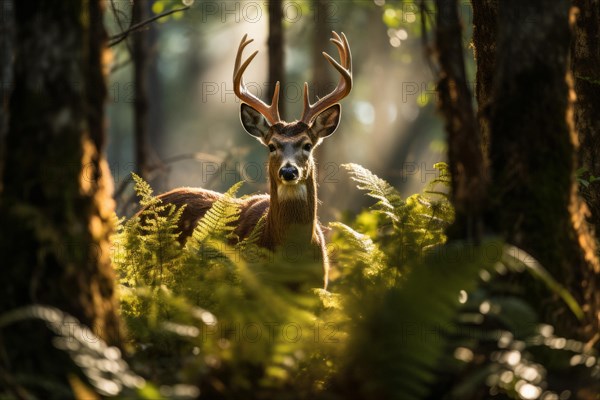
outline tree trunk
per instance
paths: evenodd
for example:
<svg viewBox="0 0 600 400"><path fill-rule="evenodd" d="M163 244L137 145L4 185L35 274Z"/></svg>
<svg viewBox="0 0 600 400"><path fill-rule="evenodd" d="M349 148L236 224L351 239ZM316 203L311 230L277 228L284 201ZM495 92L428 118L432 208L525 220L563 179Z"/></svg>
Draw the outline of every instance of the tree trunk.
<svg viewBox="0 0 600 400"><path fill-rule="evenodd" d="M158 69L158 49L159 33L156 23L148 24L146 33L148 50L147 82L148 88L148 140L153 161L157 158L161 160L164 155L159 153L163 146L164 119L163 100L164 96L160 72ZM146 2L146 6L149 14L152 9L152 2ZM160 193L157 187L155 192Z"/></svg>
<svg viewBox="0 0 600 400"><path fill-rule="evenodd" d="M102 62L106 36L102 23L101 2L49 0L42 2L15 1L15 42L14 85L9 104L10 115L3 180L4 189L0 196L0 224L3 294L0 298L0 314L25 305L38 304L54 306L74 316L111 344L117 344L120 338L109 239L112 229L114 203L111 197L112 181L103 153L105 139L104 108L106 92ZM52 376L64 379L68 368L49 342L47 331L38 325L23 323L3 328L0 343L3 356L0 360L0 371L16 375L37 374L45 378Z"/></svg>
<svg viewBox="0 0 600 400"><path fill-rule="evenodd" d="M268 2L269 22L268 50L269 54L269 69L268 82L269 86L267 91L268 95L266 103L270 104L274 91L276 82L279 81L281 86L283 95L279 103L279 108L280 116L284 119L286 118L285 109L285 79L284 42L284 38L282 22L283 18L282 0L272 0Z"/></svg>
<svg viewBox="0 0 600 400"><path fill-rule="evenodd" d="M481 214L485 200L486 180L486 168L477 120L473 111L472 98L466 78L463 54L461 23L459 19L457 1L436 0L437 13L436 42L440 72L437 89L439 94L439 107L446 120L445 126L448 137L448 159L452 182L452 191L451 195L457 218L449 231L449 238L473 240L478 241L482 234L483 228Z"/></svg>
<svg viewBox="0 0 600 400"><path fill-rule="evenodd" d="M473 49L477 67L476 72L476 83L475 90L478 107L478 119L481 139L484 150L484 154L487 154L489 147L489 118L485 118L489 112L495 64L496 52L496 44L498 25L498 0L472 0L473 18Z"/></svg>
<svg viewBox="0 0 600 400"><path fill-rule="evenodd" d="M572 108L567 70L570 40L569 17L570 0L560 0L550 7L542 0L522 1L508 0L499 9L499 20L495 75L490 121L490 155L492 183L490 194L489 223L510 242L529 252L541 262L559 282L566 283L582 305L590 301L589 272L597 269L599 265L594 241L585 222L584 213L574 177L576 135L572 125ZM596 305L591 305L586 310L588 330L582 336L590 338L598 322ZM554 315L548 317L551 323L568 328L569 317Z"/></svg>
<svg viewBox="0 0 600 400"><path fill-rule="evenodd" d="M572 55L572 71L576 100L574 104L574 119L579 141L579 165L585 168L584 178L591 182L593 176L599 179L580 189L590 211L587 216L590 223L594 228L595 234L596 246L600 237L600 154L600 120L598 116L600 112L600 3L596 0L574 0L576 20L573 26ZM584 289L584 297L589 303L589 314L596 317L596 332L600 326L598 322L600 315L600 269L598 264L589 264L583 275L587 284ZM579 216L585 213L584 207L580 206Z"/></svg>
<svg viewBox="0 0 600 400"><path fill-rule="evenodd" d="M12 0L0 2L0 102L0 177L3 175L4 158L6 150L4 144L7 131L9 118L8 107L9 96L12 86L13 52L14 31L13 14L14 4ZM0 178L0 194L2 193L2 181Z"/></svg>
<svg viewBox="0 0 600 400"><path fill-rule="evenodd" d="M589 181L592 176L600 179L600 119L598 116L600 112L600 3L596 0L574 0L573 5L578 8L575 12L576 19L573 28L572 55L572 70L576 95L574 119L580 142L579 153L580 166L586 169L583 178ZM589 220L595 226L596 238L600 238L600 180L598 180L581 189L591 212Z"/></svg>
<svg viewBox="0 0 600 400"><path fill-rule="evenodd" d="M147 28L142 28L132 34L132 59L134 67L134 85L135 89L134 108L134 118L135 160L137 173L145 180L149 180L150 164L149 166L148 113L147 75L148 67L148 43ZM143 0L134 0L132 8L132 21L133 25L149 19L149 13L147 1Z"/></svg>

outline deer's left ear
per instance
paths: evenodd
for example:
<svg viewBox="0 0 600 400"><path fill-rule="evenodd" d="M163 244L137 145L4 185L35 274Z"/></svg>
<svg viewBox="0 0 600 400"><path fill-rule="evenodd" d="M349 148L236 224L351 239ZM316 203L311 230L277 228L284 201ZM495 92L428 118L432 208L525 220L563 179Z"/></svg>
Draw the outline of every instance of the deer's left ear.
<svg viewBox="0 0 600 400"><path fill-rule="evenodd" d="M312 125L312 131L316 134L318 138L324 138L329 136L334 133L337 128L339 124L341 113L341 104L336 104L321 112L315 119Z"/></svg>
<svg viewBox="0 0 600 400"><path fill-rule="evenodd" d="M240 112L240 118L245 130L250 134L266 145L267 143L267 137L269 133L270 126L265 117L258 111L252 107L242 102Z"/></svg>

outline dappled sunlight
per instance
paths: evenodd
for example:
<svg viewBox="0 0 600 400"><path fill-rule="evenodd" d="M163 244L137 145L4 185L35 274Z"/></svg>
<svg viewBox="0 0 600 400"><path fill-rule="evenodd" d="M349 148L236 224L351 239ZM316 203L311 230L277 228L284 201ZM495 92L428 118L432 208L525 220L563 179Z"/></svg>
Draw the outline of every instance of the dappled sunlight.
<svg viewBox="0 0 600 400"><path fill-rule="evenodd" d="M243 130L239 122L239 102L233 93L232 78L234 48L245 33L255 39L252 47L260 52L247 72L246 82L251 92L266 100L268 89L267 10L263 4L233 5L223 10L224 5L216 3L209 5L199 5L180 20L170 19L160 25L160 36L157 43L158 78L167 82L160 104L164 115L156 141L161 144L153 150L160 159L170 159L191 151L225 155L233 148L247 150L233 155L231 164L238 167L227 167L215 177L206 168L213 169L212 160L184 161L160 173L167 175L168 188L185 185L202 187L223 191L236 180L249 178L239 173L247 165L263 165L266 154ZM344 21L355 16L340 3L334 2L330 19L331 29L339 26L352 41L354 56L354 90L343 103L343 117L341 125L334 137L324 142L320 153L322 200L331 204L336 212L350 208L357 209L359 201L339 166L344 163L355 162L366 165L409 192L420 191L434 163L444 159L443 153L427 147L428 140L442 137L440 124L425 128L418 116L423 112L432 114L434 91L425 87L431 77L422 59L414 56L420 45L413 13L388 15L394 11L391 7L364 9L365 16L382 22L381 32L372 36L363 35L360 28ZM290 4L284 15L286 30L285 63L285 79L282 89L282 100L288 109L284 117L289 121L299 117L302 105L302 86L305 81L312 83L313 44L305 33L307 26L315 23L311 9ZM118 143L112 140L109 155L112 163L119 166L133 166L133 159L125 123L126 111L120 109L131 106L121 100L110 103L110 110L117 119L111 126L111 133L119 137ZM250 179L242 190L246 193L266 190L265 174L255 179ZM110 86L123 90L128 81L128 67L112 76ZM400 49L393 43L379 43L387 38L405 43ZM321 51L331 52L334 48L329 43L321 43ZM334 85L337 79L329 70L330 85ZM324 209L324 217L329 220L334 213ZM402 85L388 85L390 77ZM399 159L398 146L405 147ZM165 7L162 2L153 7ZM327 64L325 59L315 61Z"/></svg>

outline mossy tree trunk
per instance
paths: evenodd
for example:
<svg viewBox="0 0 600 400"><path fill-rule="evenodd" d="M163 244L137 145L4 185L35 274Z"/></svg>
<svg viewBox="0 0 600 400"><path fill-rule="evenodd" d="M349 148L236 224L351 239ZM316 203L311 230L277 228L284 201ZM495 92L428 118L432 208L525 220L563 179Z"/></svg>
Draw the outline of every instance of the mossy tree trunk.
<svg viewBox="0 0 600 400"><path fill-rule="evenodd" d="M590 337L598 326L597 310L589 302L589 272L599 268L595 244L585 220L584 205L579 197L575 178L576 134L573 126L570 81L568 74L570 39L569 15L570 1L560 0L550 7L542 0L522 1L506 0L498 10L498 29L496 62L490 110L490 155L492 184L490 188L489 224L510 242L529 252L541 262L559 282L565 283L581 303L586 305L586 331L582 332L583 337ZM554 313L549 321L569 328L570 313L565 316Z"/></svg>
<svg viewBox="0 0 600 400"><path fill-rule="evenodd" d="M10 121L5 141L6 151L2 178L3 190L0 196L0 226L3 293L0 297L0 314L24 306L34 304L54 306L74 316L111 344L118 344L120 335L109 241L113 220L112 180L103 152L105 141L104 105L106 96L103 65L105 37L100 1L49 0L42 2L15 1L14 86L9 103ZM49 376L64 377L67 366L48 342L48 332L42 325L20 323L3 329L0 338L1 349L0 370L14 375L29 374L43 379Z"/></svg>

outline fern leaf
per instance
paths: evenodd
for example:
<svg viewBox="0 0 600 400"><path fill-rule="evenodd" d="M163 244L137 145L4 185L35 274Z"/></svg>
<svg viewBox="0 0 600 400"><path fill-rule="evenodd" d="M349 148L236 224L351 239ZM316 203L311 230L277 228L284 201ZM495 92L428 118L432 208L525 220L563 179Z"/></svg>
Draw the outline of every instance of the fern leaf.
<svg viewBox="0 0 600 400"><path fill-rule="evenodd" d="M138 175L132 172L132 177L135 182L134 189L136 193L140 198L140 204L144 207L151 205L156 204L161 201L157 199L153 196L153 191L150 185L142 178Z"/></svg>
<svg viewBox="0 0 600 400"><path fill-rule="evenodd" d="M258 242L265 227L266 221L266 214L264 214L258 221L247 238L244 239L241 243L246 246L251 245L257 245Z"/></svg>
<svg viewBox="0 0 600 400"><path fill-rule="evenodd" d="M357 182L357 188L366 191L368 195L378 200L375 207L377 207L393 219L396 219L393 214L389 214L401 207L404 203L398 192L387 182L377 176L367 169L357 164L350 163L341 165L350 173L351 179Z"/></svg>
<svg viewBox="0 0 600 400"><path fill-rule="evenodd" d="M236 201L235 195L241 186L243 182L239 182L234 185L220 198L214 202L212 206L198 223L191 237L198 243L203 243L210 237L226 239L232 234L241 211L239 205Z"/></svg>
<svg viewBox="0 0 600 400"><path fill-rule="evenodd" d="M338 257L342 267L356 266L358 261L363 267L361 272L362 278L373 279L380 277L385 266L385 255L378 247L369 236L360 233L345 224L338 222L332 222L328 225L341 234L341 238L350 251L346 251L346 249L342 248Z"/></svg>
<svg viewBox="0 0 600 400"><path fill-rule="evenodd" d="M360 376L361 381L370 383L360 388L365 390L367 398L425 399L436 378L435 369L446 348L448 335L456 333L456 326L453 322L460 307L458 296L460 290L471 291L477 286L480 270L491 270L500 259L500 254L493 258L486 252L490 246L501 247L501 243L491 240L478 247L463 244L446 245L439 248L439 252L429 255L405 280L402 287L395 287L383 294L380 301L374 301L366 306L371 309L365 312L365 318L359 321L357 332L349 348L358 349L353 355L352 376Z"/></svg>
<svg viewBox="0 0 600 400"><path fill-rule="evenodd" d="M562 298L565 303L577 318L581 320L585 317L581 307L577 301L565 287L561 283L557 282L551 274L532 256L524 250L514 246L506 245L503 260L505 265L510 269L517 271L524 269L541 281L553 292Z"/></svg>

